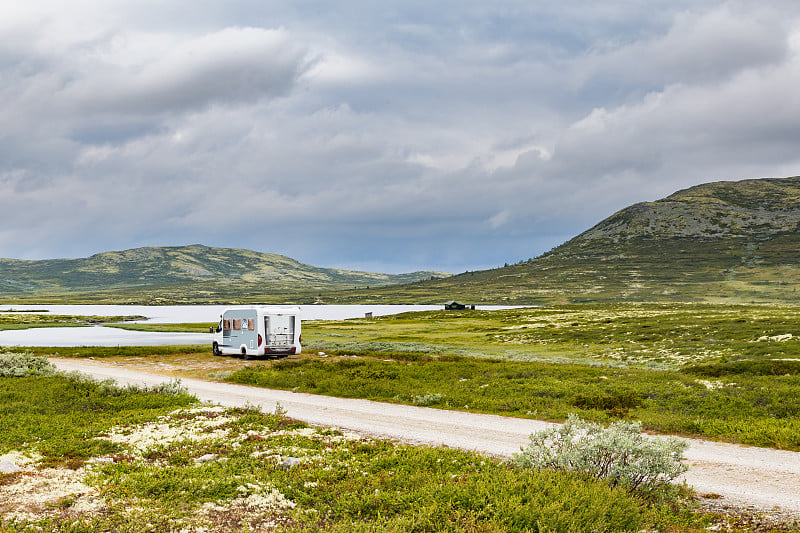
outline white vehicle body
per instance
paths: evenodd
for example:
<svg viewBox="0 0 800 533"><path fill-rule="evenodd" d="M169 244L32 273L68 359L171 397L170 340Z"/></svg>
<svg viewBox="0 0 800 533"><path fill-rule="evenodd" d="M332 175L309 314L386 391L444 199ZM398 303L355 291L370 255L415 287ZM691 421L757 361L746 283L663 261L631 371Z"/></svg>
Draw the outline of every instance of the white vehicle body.
<svg viewBox="0 0 800 533"><path fill-rule="evenodd" d="M299 307L258 306L254 307L235 307L224 310L214 333L212 348L214 355L241 355L246 359L252 356L276 356L281 357L301 353L301 324Z"/></svg>

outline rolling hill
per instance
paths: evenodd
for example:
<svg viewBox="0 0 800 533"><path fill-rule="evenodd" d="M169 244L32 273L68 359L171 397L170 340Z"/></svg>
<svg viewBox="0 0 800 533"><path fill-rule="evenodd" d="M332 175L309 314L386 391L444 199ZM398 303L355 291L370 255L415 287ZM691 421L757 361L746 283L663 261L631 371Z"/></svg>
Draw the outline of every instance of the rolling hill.
<svg viewBox="0 0 800 533"><path fill-rule="evenodd" d="M313 267L281 255L200 246L145 248L98 254L88 258L35 261L0 259L0 299L7 301L51 301L129 303L439 303L454 299L467 303L526 304L633 301L772 302L800 303L800 177L712 182L682 190L658 201L634 204L616 213L571 240L538 257L503 268L463 273L455 276L439 272L416 272L399 276Z"/></svg>
<svg viewBox="0 0 800 533"><path fill-rule="evenodd" d="M418 272L395 275L314 267L281 255L238 249L216 248L199 245L177 247L151 247L101 253L86 258L74 259L28 260L0 259L0 299L19 301L61 301L80 302L173 303L251 301L284 301L296 303L315 301L319 291L403 283L451 275L443 272Z"/></svg>
<svg viewBox="0 0 800 533"><path fill-rule="evenodd" d="M580 302L649 301L764 302L800 303L800 177L707 183L679 191L661 200L634 204L612 215L573 239L536 258L503 268L461 274L448 278L389 288L331 295L326 298L333 302L354 301L358 299L409 301L424 303L457 299L467 303L530 304Z"/></svg>

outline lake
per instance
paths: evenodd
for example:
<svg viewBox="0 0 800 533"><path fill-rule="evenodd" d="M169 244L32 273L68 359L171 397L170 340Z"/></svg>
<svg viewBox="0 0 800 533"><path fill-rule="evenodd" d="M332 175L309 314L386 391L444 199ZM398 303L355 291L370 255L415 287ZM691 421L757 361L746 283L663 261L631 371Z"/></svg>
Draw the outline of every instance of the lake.
<svg viewBox="0 0 800 533"><path fill-rule="evenodd" d="M147 346L160 345L211 344L213 336L209 333L170 333L138 332L103 326L88 327L36 328L0 331L0 346ZM217 305L186 305L164 306L124 305L1 305L0 312L29 311L41 314L99 316L140 315L148 318L137 322L158 323L201 323L216 324L222 311L231 306ZM299 305L301 320L342 320L352 318L363 318L368 313L377 316L397 314L405 312L443 309L442 305ZM516 306L475 306L481 310L508 309Z"/></svg>

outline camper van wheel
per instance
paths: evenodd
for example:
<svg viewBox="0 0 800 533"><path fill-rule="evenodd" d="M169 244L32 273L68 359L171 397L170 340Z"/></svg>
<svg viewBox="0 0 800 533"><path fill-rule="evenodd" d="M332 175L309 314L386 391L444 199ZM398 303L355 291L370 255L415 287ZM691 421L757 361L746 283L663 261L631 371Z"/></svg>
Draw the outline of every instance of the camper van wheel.
<svg viewBox="0 0 800 533"><path fill-rule="evenodd" d="M243 347L241 350L243 358L246 360L249 360L249 354L247 353L247 349Z"/></svg>
<svg viewBox="0 0 800 533"><path fill-rule="evenodd" d="M221 351L219 348L219 347L218 343L214 342L212 345L212 351L213 355L218 356L222 355Z"/></svg>

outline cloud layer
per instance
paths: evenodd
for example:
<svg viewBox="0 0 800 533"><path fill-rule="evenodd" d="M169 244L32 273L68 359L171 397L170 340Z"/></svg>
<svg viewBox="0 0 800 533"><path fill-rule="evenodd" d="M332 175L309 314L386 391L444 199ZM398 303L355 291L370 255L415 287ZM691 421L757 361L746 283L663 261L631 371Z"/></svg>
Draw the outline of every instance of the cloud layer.
<svg viewBox="0 0 800 533"><path fill-rule="evenodd" d="M26 258L76 256L137 246L200 243L282 253L312 264L397 272L433 268L459 272L537 256L632 202L657 199L683 187L709 181L799 174L800 10L791 2L685 1L583 3L544 7L521 1L492 6L481 2L304 4L295 2L140 2L87 0L0 6L0 256Z"/></svg>

